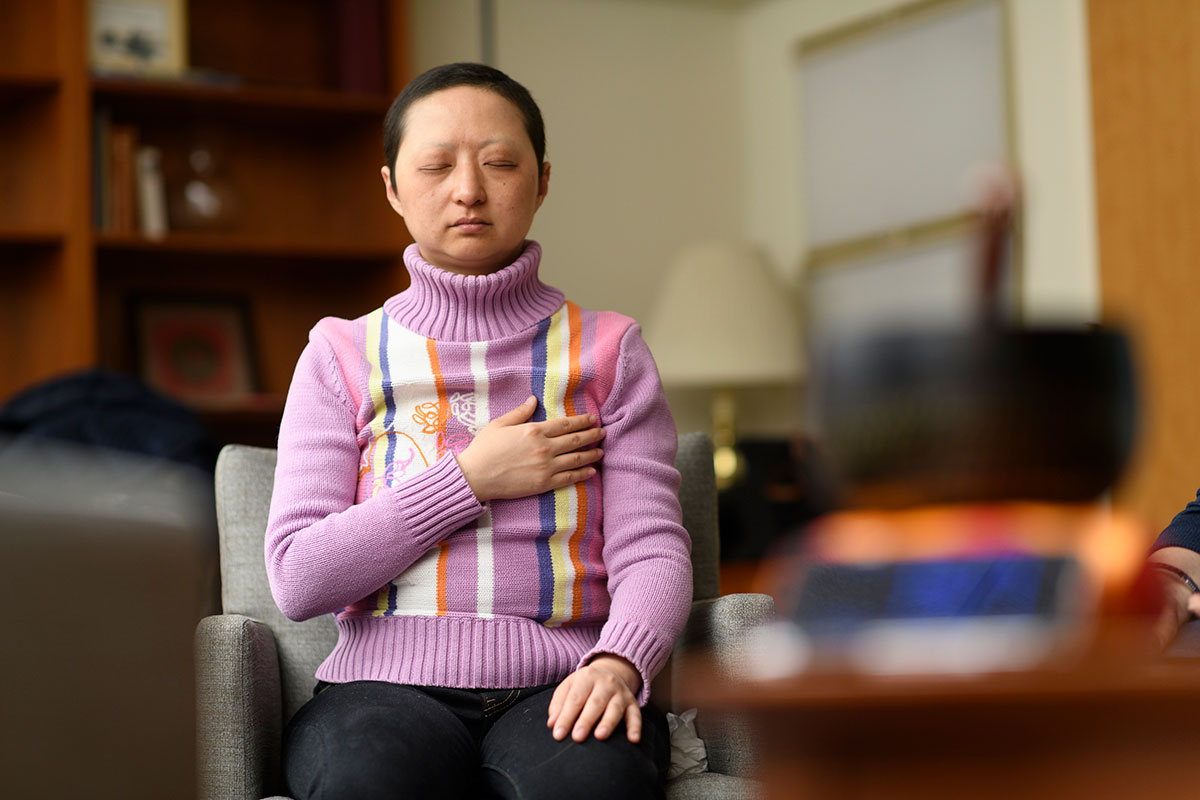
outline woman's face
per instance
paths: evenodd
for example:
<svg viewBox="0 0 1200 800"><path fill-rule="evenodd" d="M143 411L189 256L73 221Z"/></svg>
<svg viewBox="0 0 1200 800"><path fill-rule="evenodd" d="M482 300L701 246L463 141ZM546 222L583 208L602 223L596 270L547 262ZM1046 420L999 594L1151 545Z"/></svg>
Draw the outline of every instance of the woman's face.
<svg viewBox="0 0 1200 800"><path fill-rule="evenodd" d="M539 175L536 156L518 109L502 96L478 87L461 86L436 92L413 103L406 112L404 130L394 166L396 189L392 188L387 166L382 171L390 205L403 217L426 262L459 274L490 274L508 265L520 255L534 216L548 191L549 163Z"/></svg>

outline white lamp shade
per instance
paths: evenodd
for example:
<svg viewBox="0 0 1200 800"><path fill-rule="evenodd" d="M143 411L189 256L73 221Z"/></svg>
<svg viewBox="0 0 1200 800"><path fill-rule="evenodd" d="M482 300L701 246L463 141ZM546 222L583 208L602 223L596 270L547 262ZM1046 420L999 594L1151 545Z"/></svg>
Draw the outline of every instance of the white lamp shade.
<svg viewBox="0 0 1200 800"><path fill-rule="evenodd" d="M647 321L646 336L666 385L684 387L734 386L790 383L799 377L803 367L797 304L793 292L771 272L759 254L747 245L713 241L689 246L671 263L661 293Z"/></svg>

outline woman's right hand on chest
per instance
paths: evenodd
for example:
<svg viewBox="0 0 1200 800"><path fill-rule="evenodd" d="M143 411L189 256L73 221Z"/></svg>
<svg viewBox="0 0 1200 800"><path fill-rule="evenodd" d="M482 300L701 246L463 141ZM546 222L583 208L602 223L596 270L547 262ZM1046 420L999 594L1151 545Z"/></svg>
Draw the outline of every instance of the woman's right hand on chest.
<svg viewBox="0 0 1200 800"><path fill-rule="evenodd" d="M596 471L593 465L604 455L598 445L604 436L604 429L599 427L595 415L587 414L553 419L542 422L527 422L537 408L537 398L531 395L524 403L489 423L457 458L459 466L472 490L480 501L526 497L577 483L592 477Z"/></svg>

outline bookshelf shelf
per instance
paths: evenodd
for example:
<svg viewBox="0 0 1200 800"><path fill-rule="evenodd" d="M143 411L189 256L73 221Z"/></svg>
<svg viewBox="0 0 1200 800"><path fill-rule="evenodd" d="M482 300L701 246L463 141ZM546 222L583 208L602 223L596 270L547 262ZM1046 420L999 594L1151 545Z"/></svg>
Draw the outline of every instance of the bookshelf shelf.
<svg viewBox="0 0 1200 800"><path fill-rule="evenodd" d="M172 233L162 238L152 238L136 233L96 232L96 247L105 253L120 254L202 255L274 259L377 261L393 261L402 256L404 246L375 245L354 241L318 241L277 238L261 236L213 233Z"/></svg>
<svg viewBox="0 0 1200 800"><path fill-rule="evenodd" d="M267 395L255 395L242 401L219 405L205 404L194 404L193 408L213 434L223 440L266 447L276 447L278 428L285 402L285 395Z"/></svg>
<svg viewBox="0 0 1200 800"><path fill-rule="evenodd" d="M0 247L25 247L52 248L61 246L66 238L65 232L45 229L22 229L0 228Z"/></svg>
<svg viewBox="0 0 1200 800"><path fill-rule="evenodd" d="M310 117L317 121L337 121L339 117L367 117L378 121L387 110L392 100L390 96L359 93L347 93L320 89L282 88L241 84L223 84L181 80L177 81L111 77L97 77L90 82L94 101L129 111L145 110L152 107L158 112L193 112L230 118L278 117L281 112L290 118Z"/></svg>
<svg viewBox="0 0 1200 800"><path fill-rule="evenodd" d="M13 73L6 73L0 72L0 105L21 101L35 97L51 95L59 89L60 81L57 76L49 74Z"/></svg>

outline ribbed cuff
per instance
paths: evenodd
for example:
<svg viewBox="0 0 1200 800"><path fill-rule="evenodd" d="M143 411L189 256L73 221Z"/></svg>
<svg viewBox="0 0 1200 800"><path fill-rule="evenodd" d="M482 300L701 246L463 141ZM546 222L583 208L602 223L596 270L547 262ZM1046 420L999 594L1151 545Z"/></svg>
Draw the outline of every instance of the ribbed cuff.
<svg viewBox="0 0 1200 800"><path fill-rule="evenodd" d="M579 666L583 666L597 655L606 654L617 655L631 662L641 675L642 685L638 695L638 704L644 706L649 700L651 682L666 662L674 645L674 641L662 642L657 633L649 628L630 622L615 622L610 619L602 630L600 639L594 647L580 659Z"/></svg>
<svg viewBox="0 0 1200 800"><path fill-rule="evenodd" d="M481 514L485 508L475 495L453 456L448 454L432 466L396 487L392 494L394 509L403 529L420 547L431 547Z"/></svg>

